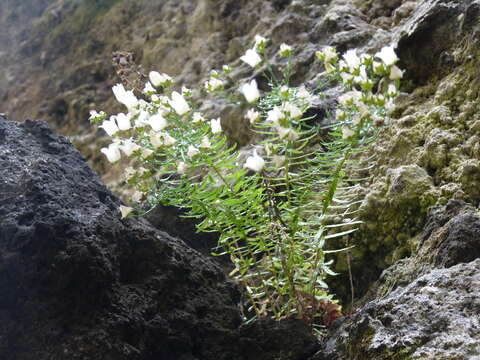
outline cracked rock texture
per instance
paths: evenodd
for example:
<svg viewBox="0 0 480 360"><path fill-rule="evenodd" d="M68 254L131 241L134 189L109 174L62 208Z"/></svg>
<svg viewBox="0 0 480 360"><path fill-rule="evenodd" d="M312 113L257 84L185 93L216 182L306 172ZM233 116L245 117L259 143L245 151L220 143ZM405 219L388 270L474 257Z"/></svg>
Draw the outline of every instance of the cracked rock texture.
<svg viewBox="0 0 480 360"><path fill-rule="evenodd" d="M242 326L239 305L240 293L214 262L188 247L181 241L153 228L145 221L134 219L121 220L118 208L121 201L105 187L67 140L53 133L44 122L28 121L19 125L0 117L0 356L6 360L87 359L136 360L272 359L301 360L315 349L315 342L302 323L290 321L281 324L261 322L249 327Z"/></svg>

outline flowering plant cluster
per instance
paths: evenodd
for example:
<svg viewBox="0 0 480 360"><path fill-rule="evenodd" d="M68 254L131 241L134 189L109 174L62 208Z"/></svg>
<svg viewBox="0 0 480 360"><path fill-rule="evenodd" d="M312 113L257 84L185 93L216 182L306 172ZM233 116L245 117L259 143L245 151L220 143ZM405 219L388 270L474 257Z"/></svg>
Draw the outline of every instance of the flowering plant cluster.
<svg viewBox="0 0 480 360"><path fill-rule="evenodd" d="M134 165L125 169L126 181L136 188L132 201L177 206L188 210L188 216L202 219L197 230L220 233L218 253L229 255L233 265L230 275L244 287L248 303L246 317L272 316L276 319L296 316L313 325L321 315L321 303L332 299L325 281L326 275L335 275L325 256L333 251L324 249L326 241L350 233L357 222L351 219L341 224L327 225L332 208L349 209L350 205L341 200L339 194L347 189L345 168L349 164L352 154L366 146L375 134L377 126L383 124L397 94L402 73L395 65L397 58L390 46L374 56L357 56L355 50L349 51L340 59L334 48L327 47L317 53L317 57L324 62L325 74L346 90L339 100L339 106L327 136L319 140L319 124L312 124L312 119L304 115L318 97L303 86L290 86L291 60L295 49L287 44L281 45L276 55L285 65L281 78L276 77L267 56L268 39L257 35L253 46L240 60L251 68L262 68L270 86L270 91L261 92L255 79L239 84L232 77L232 68L226 65L219 71L213 70L203 89L209 95L239 99L252 129L262 139L242 161L239 150L230 145L223 133L221 118L209 118L201 112L189 89L174 90L172 77L152 71L140 98L122 85L113 86L114 95L126 108L128 112L107 117L106 113L91 111L91 122L98 123L113 140L109 146L101 150L110 162L117 162L123 156L130 158ZM131 214L132 208L121 206L122 218ZM331 233L330 229L347 226L349 230Z"/></svg>

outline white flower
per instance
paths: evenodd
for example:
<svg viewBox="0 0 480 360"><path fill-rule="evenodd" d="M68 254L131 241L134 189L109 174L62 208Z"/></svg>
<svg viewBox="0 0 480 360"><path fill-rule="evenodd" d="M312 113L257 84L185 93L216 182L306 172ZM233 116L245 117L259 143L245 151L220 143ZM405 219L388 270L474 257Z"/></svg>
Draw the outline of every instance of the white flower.
<svg viewBox="0 0 480 360"><path fill-rule="evenodd" d="M282 104L282 110L290 114L290 117L295 119L300 118L303 114L303 112L295 105L289 102L286 102Z"/></svg>
<svg viewBox="0 0 480 360"><path fill-rule="evenodd" d="M183 175L184 173L185 175L188 169L188 167L186 163L182 161L178 163L177 170L178 173Z"/></svg>
<svg viewBox="0 0 480 360"><path fill-rule="evenodd" d="M187 150L187 156L191 158L192 158L200 153L200 152L195 146L191 145L190 145Z"/></svg>
<svg viewBox="0 0 480 360"><path fill-rule="evenodd" d="M126 156L131 156L133 152L142 148L131 139L126 139L128 140L124 140L120 145L117 146L125 153Z"/></svg>
<svg viewBox="0 0 480 360"><path fill-rule="evenodd" d="M254 48L261 50L265 47L268 41L268 39L258 34L255 37L255 41Z"/></svg>
<svg viewBox="0 0 480 360"><path fill-rule="evenodd" d="M282 119L283 120L285 118L285 114L277 107L275 107L267 113L267 119L265 120L269 121L273 122L273 123L278 125Z"/></svg>
<svg viewBox="0 0 480 360"><path fill-rule="evenodd" d="M338 98L338 102L343 105L346 106L353 105L359 101L361 99L362 93L356 90L352 90L342 95Z"/></svg>
<svg viewBox="0 0 480 360"><path fill-rule="evenodd" d="M356 69L361 65L361 61L357 54L356 53L356 49L351 49L346 52L343 56L343 58L350 69L352 71Z"/></svg>
<svg viewBox="0 0 480 360"><path fill-rule="evenodd" d="M153 150L149 149L143 149L142 152L142 158L147 158L153 154L154 152Z"/></svg>
<svg viewBox="0 0 480 360"><path fill-rule="evenodd" d="M376 57L381 59L386 66L390 66L395 64L398 60L398 58L396 54L392 45L391 46L383 47L380 52L379 52L375 55Z"/></svg>
<svg viewBox="0 0 480 360"><path fill-rule="evenodd" d="M272 159L275 165L275 167L279 168L280 167L285 163L287 157L279 155L274 155Z"/></svg>
<svg viewBox="0 0 480 360"><path fill-rule="evenodd" d="M211 143L208 137L206 136L205 135L202 139L201 143L199 147L202 148L207 149L211 148Z"/></svg>
<svg viewBox="0 0 480 360"><path fill-rule="evenodd" d="M162 146L166 146L166 147L174 145L176 143L176 139L172 137L167 133L163 132L152 132L148 135L150 136L150 141L155 148L161 147Z"/></svg>
<svg viewBox="0 0 480 360"><path fill-rule="evenodd" d="M121 217L122 219L126 217L131 213L133 209L130 207L125 206L121 205L119 208L119 209L121 213Z"/></svg>
<svg viewBox="0 0 480 360"><path fill-rule="evenodd" d="M197 123L205 121L204 117L199 112L195 112L194 114L193 112L193 117L192 121L193 123Z"/></svg>
<svg viewBox="0 0 480 360"><path fill-rule="evenodd" d="M254 150L253 155L248 157L243 167L252 170L256 172L260 172L263 168L265 164L265 160L257 154L256 150Z"/></svg>
<svg viewBox="0 0 480 360"><path fill-rule="evenodd" d="M391 97L396 97L394 96L398 95L398 91L395 85L396 84L390 83L387 90L387 95Z"/></svg>
<svg viewBox="0 0 480 360"><path fill-rule="evenodd" d="M184 86L182 86L181 92L184 97L188 97L192 95L192 90Z"/></svg>
<svg viewBox="0 0 480 360"><path fill-rule="evenodd" d="M130 114L127 115L123 113L120 113L116 115L116 119L118 127L121 130L127 130L131 128L130 115Z"/></svg>
<svg viewBox="0 0 480 360"><path fill-rule="evenodd" d="M277 126L277 131L279 135L280 139L285 139L288 141L294 141L298 139L299 137L298 133L292 129L283 127L281 126Z"/></svg>
<svg viewBox="0 0 480 360"><path fill-rule="evenodd" d="M129 109L133 108L138 102L138 100L135 96L131 90L127 91L125 89L123 85L122 84L118 84L114 86L113 85L112 89L116 98L119 102L123 104Z"/></svg>
<svg viewBox="0 0 480 360"><path fill-rule="evenodd" d="M383 74L385 70L385 66L383 62L374 61L372 66L375 74L380 75L382 75Z"/></svg>
<svg viewBox="0 0 480 360"><path fill-rule="evenodd" d="M166 120L163 116L159 114L155 114L149 118L147 122L151 127L154 131L160 131L164 129L168 124Z"/></svg>
<svg viewBox="0 0 480 360"><path fill-rule="evenodd" d="M245 54L245 55L240 58L242 61L246 63L253 68L259 64L262 60L259 54L253 49L248 49Z"/></svg>
<svg viewBox="0 0 480 360"><path fill-rule="evenodd" d="M340 109L336 109L336 119L339 121L343 121L346 117L346 115L344 111Z"/></svg>
<svg viewBox="0 0 480 360"><path fill-rule="evenodd" d="M345 84L349 83L353 81L354 77L353 75L345 72L341 72L340 75L344 84Z"/></svg>
<svg viewBox="0 0 480 360"><path fill-rule="evenodd" d="M231 73L232 69L231 68L229 65L223 65L222 69L225 74L227 74Z"/></svg>
<svg viewBox="0 0 480 360"><path fill-rule="evenodd" d="M254 103L260 96L260 95L256 81L257 80L253 80L249 83L246 83L241 86L240 91L242 92L246 99L248 103Z"/></svg>
<svg viewBox="0 0 480 360"><path fill-rule="evenodd" d="M288 97L289 93L289 87L284 85L284 86L281 87L279 91L280 96L284 97Z"/></svg>
<svg viewBox="0 0 480 360"><path fill-rule="evenodd" d="M181 116L188 112L190 109L190 107L184 98L181 94L175 91L171 94L172 99L169 103L171 107L175 110L177 114Z"/></svg>
<svg viewBox="0 0 480 360"><path fill-rule="evenodd" d="M325 46L321 51L317 51L316 54L317 58L322 61L326 63L330 63L337 59L338 55L335 48L331 46Z"/></svg>
<svg viewBox="0 0 480 360"><path fill-rule="evenodd" d="M305 101L310 104L313 100L313 97L306 88L305 86L301 86L300 88L299 86L297 93L296 92L296 97L300 99Z"/></svg>
<svg viewBox="0 0 480 360"><path fill-rule="evenodd" d="M101 151L106 156L108 161L111 163L113 163L121 159L121 155L118 144L117 143L113 143L108 146L108 148L102 148Z"/></svg>
<svg viewBox="0 0 480 360"><path fill-rule="evenodd" d="M219 118L217 119L212 119L210 122L211 130L213 134L221 133L222 132L221 119Z"/></svg>
<svg viewBox="0 0 480 360"><path fill-rule="evenodd" d="M258 119L260 115L258 112L253 109L249 109L251 110L248 110L245 117L248 119L251 124L254 124Z"/></svg>
<svg viewBox="0 0 480 360"><path fill-rule="evenodd" d="M145 84L143 91L143 93L148 95L149 94L155 93L156 91L155 89L149 81L148 80Z"/></svg>
<svg viewBox="0 0 480 360"><path fill-rule="evenodd" d="M149 78L151 83L156 87L160 87L161 86L165 87L171 84L172 80L172 79L169 75L165 74L161 74L155 71L151 71L149 74Z"/></svg>
<svg viewBox="0 0 480 360"><path fill-rule="evenodd" d="M204 85L207 92L213 92L223 87L224 86L224 82L221 80L217 78L212 78L204 83L206 84Z"/></svg>
<svg viewBox="0 0 480 360"><path fill-rule="evenodd" d="M355 136L355 132L348 127L349 126L343 125L342 128L342 138L345 140L347 140Z"/></svg>
<svg viewBox="0 0 480 360"><path fill-rule="evenodd" d="M115 119L115 116L111 116L109 120L104 120L100 126L99 127L104 129L109 136L112 136L116 134L119 130L118 126Z"/></svg>
<svg viewBox="0 0 480 360"><path fill-rule="evenodd" d="M163 133L163 145L167 147L174 145L176 143L176 139L171 136L167 133Z"/></svg>
<svg viewBox="0 0 480 360"><path fill-rule="evenodd" d="M292 51L292 47L284 43L280 45L279 55L282 57L287 57L291 55Z"/></svg>
<svg viewBox="0 0 480 360"><path fill-rule="evenodd" d="M106 115L106 113L102 111L101 110L99 114L96 110L92 110L89 112L90 114L89 120L91 121L94 120L99 120L103 119Z"/></svg>
<svg viewBox="0 0 480 360"><path fill-rule="evenodd" d="M149 119L150 115L146 111L142 110L138 113L138 115L135 121L134 127L137 128L141 128L148 124Z"/></svg>
<svg viewBox="0 0 480 360"><path fill-rule="evenodd" d="M389 76L390 80L398 80L402 78L404 72L401 70L395 65L393 65L390 70L390 74Z"/></svg>

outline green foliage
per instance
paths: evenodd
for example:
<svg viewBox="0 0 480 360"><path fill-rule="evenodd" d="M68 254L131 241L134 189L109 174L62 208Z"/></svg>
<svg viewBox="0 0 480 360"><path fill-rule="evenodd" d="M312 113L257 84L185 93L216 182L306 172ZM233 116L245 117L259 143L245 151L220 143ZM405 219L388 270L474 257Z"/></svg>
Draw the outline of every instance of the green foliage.
<svg viewBox="0 0 480 360"><path fill-rule="evenodd" d="M239 89L251 107L246 116L261 139L250 156L243 160L239 150L229 145L226 137L221 134L220 119L208 121L200 114L188 88L181 93L170 90L171 78L153 71L149 78L155 86L163 88L162 96L148 83L144 91L150 101L137 100L135 96L118 85L114 89L117 99L129 108L129 115L120 114L107 121L105 113L92 113L92 121L102 122L102 127L116 139L109 147L102 150L113 163L120 158L120 150L137 160L140 167L127 169L128 182L137 188L137 201L144 197L152 206L159 203L188 209L187 216L202 219L197 230L220 233L217 254L228 254L234 267L230 275L245 288L248 299L247 316L259 317L270 316L278 320L294 315L312 325L324 318L323 308L327 308L330 317L338 313L338 308L325 306L333 301L326 282L327 276L334 276L327 254L341 250L325 250L326 243L355 231L355 203L352 190L361 180L355 159L360 151L365 151L374 139L377 127L383 123L397 91L396 85L388 80L399 75L392 53L384 49L376 56L383 59L381 63L367 56L361 58L349 51L340 62L334 49L328 47L316 55L325 63L327 82L343 86L346 92L340 97L336 120L328 118L326 129L303 116L315 97L304 88L290 87L292 48L282 45L279 55L286 64L281 77L277 77L266 55L266 39L257 37L255 46L241 59L253 67L263 64L270 87L269 91L261 95L254 80ZM238 96L231 70L225 66L223 74L213 71L205 86L207 93L220 96L237 104L246 102ZM335 223L332 219L340 214L343 221ZM320 130L327 130L326 136L319 137ZM122 212L125 216L130 211L123 206ZM135 139L122 139L123 134Z"/></svg>

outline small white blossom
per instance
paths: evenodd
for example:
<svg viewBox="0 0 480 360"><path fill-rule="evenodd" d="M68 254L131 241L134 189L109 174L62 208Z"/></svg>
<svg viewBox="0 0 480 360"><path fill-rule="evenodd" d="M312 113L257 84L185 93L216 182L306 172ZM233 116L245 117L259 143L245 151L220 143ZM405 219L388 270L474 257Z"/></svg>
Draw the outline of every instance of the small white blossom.
<svg viewBox="0 0 480 360"><path fill-rule="evenodd" d="M188 112L190 109L190 107L184 98L181 94L175 91L171 94L172 99L169 102L170 106L174 109L177 114L181 116Z"/></svg>
<svg viewBox="0 0 480 360"><path fill-rule="evenodd" d="M262 60L259 54L253 49L248 49L245 54L245 55L240 58L242 61L246 63L253 68L257 66Z"/></svg>
<svg viewBox="0 0 480 360"><path fill-rule="evenodd" d="M120 113L116 115L116 119L118 127L121 130L127 130L131 128L130 116L129 114L127 115L123 113Z"/></svg>
<svg viewBox="0 0 480 360"><path fill-rule="evenodd" d="M345 141L346 140L350 139L355 136L355 132L348 127L349 126L343 125L342 128L342 137Z"/></svg>
<svg viewBox="0 0 480 360"><path fill-rule="evenodd" d="M246 83L242 85L240 89L243 94L248 102L250 103L254 103L260 96L260 95L256 81L257 80L253 80L249 83Z"/></svg>
<svg viewBox="0 0 480 360"><path fill-rule="evenodd" d="M178 163L177 170L178 173L183 175L187 173L188 169L188 167L186 163L182 161Z"/></svg>
<svg viewBox="0 0 480 360"><path fill-rule="evenodd" d="M326 63L331 63L337 59L338 55L335 48L331 46L326 46L321 50L316 52L316 55L318 59Z"/></svg>
<svg viewBox="0 0 480 360"><path fill-rule="evenodd" d="M356 90L352 90L342 95L338 98L338 102L342 105L346 106L353 105L356 103L361 99L362 93Z"/></svg>
<svg viewBox="0 0 480 360"><path fill-rule="evenodd" d="M270 121L277 125L279 125L280 121L284 119L285 118L285 114L277 107L275 107L267 113L267 121Z"/></svg>
<svg viewBox="0 0 480 360"><path fill-rule="evenodd" d="M127 181L131 180L136 174L136 172L134 168L130 166L126 168L125 169L125 177Z"/></svg>
<svg viewBox="0 0 480 360"><path fill-rule="evenodd" d="M255 41L254 48L259 49L257 50L262 51L265 47L267 45L268 39L258 34L255 37Z"/></svg>
<svg viewBox="0 0 480 360"><path fill-rule="evenodd" d="M313 96L310 93L306 88L306 87L302 85L302 86L298 88L298 90L296 94L296 97L308 103L309 104L311 104L313 100Z"/></svg>
<svg viewBox="0 0 480 360"><path fill-rule="evenodd" d="M387 95L391 97L396 97L394 96L398 95L398 91L395 85L396 84L390 83L387 90Z"/></svg>
<svg viewBox="0 0 480 360"><path fill-rule="evenodd" d="M250 124L254 124L258 119L260 115L258 112L253 109L249 109L251 110L248 110L245 117L249 120Z"/></svg>
<svg viewBox="0 0 480 360"><path fill-rule="evenodd" d="M217 78L211 78L210 80L206 81L204 86L207 92L213 92L223 87L224 86L224 82L221 80Z"/></svg>
<svg viewBox="0 0 480 360"><path fill-rule="evenodd" d="M293 49L292 48L292 47L284 43L280 45L279 55L282 57L287 57L291 55Z"/></svg>
<svg viewBox="0 0 480 360"><path fill-rule="evenodd" d="M148 125L149 120L150 116L149 113L143 110L141 110L138 114L137 118L135 120L134 128L141 128L147 125Z"/></svg>
<svg viewBox="0 0 480 360"><path fill-rule="evenodd" d="M390 80L398 80L402 78L403 76L403 71L395 65L393 65L390 70L390 74L389 76Z"/></svg>
<svg viewBox="0 0 480 360"><path fill-rule="evenodd" d="M345 120L346 116L345 112L344 111L340 109L336 109L336 118L338 121L342 121Z"/></svg>
<svg viewBox="0 0 480 360"><path fill-rule="evenodd" d="M149 118L147 122L151 127L154 131L160 131L167 127L168 124L166 120L163 116L159 114L155 114Z"/></svg>
<svg viewBox="0 0 480 360"><path fill-rule="evenodd" d="M115 119L115 116L111 116L109 120L104 120L100 126L99 127L104 129L109 136L112 136L116 134L119 130L118 126Z"/></svg>
<svg viewBox="0 0 480 360"><path fill-rule="evenodd" d="M192 94L192 90L184 86L183 85L181 91L183 96L186 97L190 97Z"/></svg>
<svg viewBox="0 0 480 360"><path fill-rule="evenodd" d="M119 209L121 213L121 217L122 219L128 216L133 210L131 207L129 207L121 205L119 208Z"/></svg>
<svg viewBox="0 0 480 360"><path fill-rule="evenodd" d="M385 66L383 62L374 61L372 66L375 74L380 75L382 75L385 71Z"/></svg>
<svg viewBox="0 0 480 360"><path fill-rule="evenodd" d="M221 119L219 118L217 119L212 119L210 122L211 130L213 134L221 133L222 132Z"/></svg>
<svg viewBox="0 0 480 360"><path fill-rule="evenodd" d="M277 131L279 135L280 139L284 139L288 141L294 141L298 139L299 137L298 133L292 129L290 128L286 128L281 126L277 126Z"/></svg>
<svg viewBox="0 0 480 360"><path fill-rule="evenodd" d="M193 116L192 121L193 123L197 123L205 121L204 117L199 112L195 112L194 114L193 112Z"/></svg>
<svg viewBox="0 0 480 360"><path fill-rule="evenodd" d="M134 106L138 104L138 100L135 96L131 90L127 91L125 89L123 85L122 84L118 84L114 86L113 85L112 89L116 98L119 102L123 104L129 109L133 108Z"/></svg>
<svg viewBox="0 0 480 360"><path fill-rule="evenodd" d="M174 145L176 143L176 139L171 136L167 133L162 133L163 141L163 145L167 147Z"/></svg>
<svg viewBox="0 0 480 360"><path fill-rule="evenodd" d="M202 148L207 149L211 148L211 143L208 137L206 136L205 135L202 139L201 143L199 147Z"/></svg>
<svg viewBox="0 0 480 360"><path fill-rule="evenodd" d="M280 168L285 162L287 157L279 155L274 155L272 159L273 163L274 163L275 167Z"/></svg>
<svg viewBox="0 0 480 360"><path fill-rule="evenodd" d="M295 119L300 118L303 114L303 112L295 105L289 102L284 102L286 103L283 103L281 108L282 110L283 111L290 114L290 117Z"/></svg>
<svg viewBox="0 0 480 360"><path fill-rule="evenodd" d="M340 75L344 84L347 84L352 82L354 78L355 77L351 74L345 72L341 72Z"/></svg>
<svg viewBox="0 0 480 360"><path fill-rule="evenodd" d="M91 121L104 119L106 115L106 113L102 111L101 110L99 114L96 110L92 110L88 113L90 113L89 120Z"/></svg>
<svg viewBox="0 0 480 360"><path fill-rule="evenodd" d="M232 72L232 70L230 66L228 65L223 65L222 69L225 74L228 74Z"/></svg>
<svg viewBox="0 0 480 360"><path fill-rule="evenodd" d="M169 86L172 82L172 78L168 75L164 73L160 75L160 73L155 71L151 71L149 74L149 78L151 83L156 87L161 87L159 86L165 87Z"/></svg>
<svg viewBox="0 0 480 360"><path fill-rule="evenodd" d="M118 144L117 143L113 143L108 146L108 148L102 148L101 151L107 158L107 160L111 163L113 163L121 159L121 155Z"/></svg>
<svg viewBox="0 0 480 360"><path fill-rule="evenodd" d="M383 47L380 52L379 52L374 56L381 59L386 66L390 66L395 64L398 60L398 58L396 54L392 45L391 46Z"/></svg>
<svg viewBox="0 0 480 360"><path fill-rule="evenodd" d="M265 160L260 156L257 154L256 150L254 150L253 155L248 157L244 165L244 168L247 168L256 172L260 172L263 168L265 164Z"/></svg>
<svg viewBox="0 0 480 360"><path fill-rule="evenodd" d="M191 145L190 145L187 150L187 156L191 158L192 158L200 153L200 152L195 146Z"/></svg>
<svg viewBox="0 0 480 360"><path fill-rule="evenodd" d="M151 94L155 93L156 91L155 89L149 81L147 83L146 81L143 91L143 93L148 95Z"/></svg>
<svg viewBox="0 0 480 360"><path fill-rule="evenodd" d="M131 156L133 152L139 150L141 147L137 144L131 139L129 139L122 141L122 142L118 147L124 152L127 157Z"/></svg>
<svg viewBox="0 0 480 360"><path fill-rule="evenodd" d="M279 93L280 96L285 98L289 96L289 91L291 89L287 86L285 85L280 88Z"/></svg>
<svg viewBox="0 0 480 360"><path fill-rule="evenodd" d="M351 71L352 71L359 68L361 64L361 60L360 59L356 53L356 49L351 49L346 52L343 56L343 58L345 62Z"/></svg>
<svg viewBox="0 0 480 360"><path fill-rule="evenodd" d="M146 148L145 147L142 151L141 155L143 159L147 158L153 154L154 152L153 150Z"/></svg>

